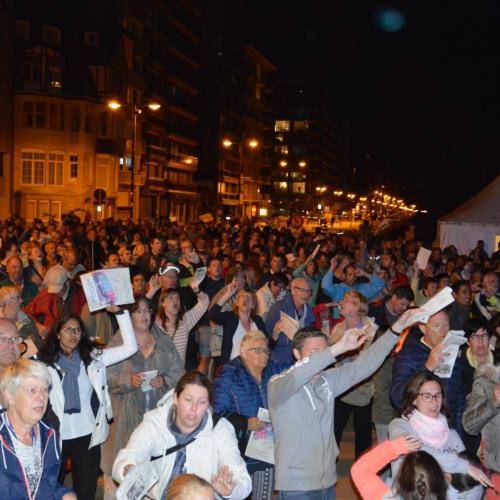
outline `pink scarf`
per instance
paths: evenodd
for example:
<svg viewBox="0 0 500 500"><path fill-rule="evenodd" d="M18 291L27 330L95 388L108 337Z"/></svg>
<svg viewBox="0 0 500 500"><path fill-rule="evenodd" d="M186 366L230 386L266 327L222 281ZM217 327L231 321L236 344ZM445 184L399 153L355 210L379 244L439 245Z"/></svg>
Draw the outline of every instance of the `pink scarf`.
<svg viewBox="0 0 500 500"><path fill-rule="evenodd" d="M448 440L449 429L446 417L441 414L436 419L426 416L416 409L410 414L408 420L411 426L417 433L419 437L424 443L436 448L441 448Z"/></svg>

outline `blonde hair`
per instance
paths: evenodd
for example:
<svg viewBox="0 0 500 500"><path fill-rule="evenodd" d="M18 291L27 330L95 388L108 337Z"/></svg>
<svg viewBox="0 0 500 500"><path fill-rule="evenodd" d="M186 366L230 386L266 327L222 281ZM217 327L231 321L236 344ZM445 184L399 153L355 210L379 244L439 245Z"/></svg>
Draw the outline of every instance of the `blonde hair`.
<svg viewBox="0 0 500 500"><path fill-rule="evenodd" d="M189 500L192 498L192 494L197 490L205 489L209 489L213 496L207 498L214 498L212 485L204 479L194 474L183 474L172 480L168 489L166 497L170 500Z"/></svg>
<svg viewBox="0 0 500 500"><path fill-rule="evenodd" d="M355 290L348 290L350 291L346 292L345 296L349 295L350 296L358 303L358 312L361 317L365 317L368 313L369 307L366 297L359 292Z"/></svg>
<svg viewBox="0 0 500 500"><path fill-rule="evenodd" d="M247 344L249 344L255 341L261 340L265 341L267 346L269 344L269 340L268 338L262 331L258 330L252 330L254 331L250 331L246 334L244 336L241 341L240 346L240 353L243 353L245 351Z"/></svg>
<svg viewBox="0 0 500 500"><path fill-rule="evenodd" d="M3 306L7 298L15 293L20 295L21 291L20 286L16 285L7 285L0 287L0 306Z"/></svg>
<svg viewBox="0 0 500 500"><path fill-rule="evenodd" d="M242 289L237 293L233 304L232 309L234 313L238 314L238 300L241 296L246 294L246 295L250 296L252 301L251 314L255 314L256 304L256 298L254 292L244 289Z"/></svg>
<svg viewBox="0 0 500 500"><path fill-rule="evenodd" d="M0 398L3 406L7 408L6 392L12 397L14 397L17 391L24 381L28 378L35 378L46 382L48 388L51 383L51 378L48 370L44 364L40 362L32 360L20 358L6 368L0 380Z"/></svg>

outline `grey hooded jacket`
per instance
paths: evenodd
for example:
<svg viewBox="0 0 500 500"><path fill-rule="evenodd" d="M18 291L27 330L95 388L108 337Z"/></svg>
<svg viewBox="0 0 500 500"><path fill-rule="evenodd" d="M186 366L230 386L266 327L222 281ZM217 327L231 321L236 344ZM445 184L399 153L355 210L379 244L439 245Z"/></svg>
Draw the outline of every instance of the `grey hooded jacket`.
<svg viewBox="0 0 500 500"><path fill-rule="evenodd" d="M383 336L362 353L355 361L323 371L327 367L336 361L329 348L303 359L284 372L271 378L268 385L269 407L274 434L275 452L276 489L288 491L292 490L307 491L329 488L336 482L337 478L335 462L338 455L338 449L334 434L334 408L335 398L371 375L382 363L397 342L399 337L387 331ZM320 376L314 381L310 381L316 374Z"/></svg>

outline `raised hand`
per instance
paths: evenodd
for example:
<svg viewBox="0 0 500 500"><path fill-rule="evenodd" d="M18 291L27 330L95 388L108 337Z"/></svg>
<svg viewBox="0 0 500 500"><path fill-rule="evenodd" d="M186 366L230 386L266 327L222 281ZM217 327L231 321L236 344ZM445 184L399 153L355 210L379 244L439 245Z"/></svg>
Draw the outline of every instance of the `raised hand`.
<svg viewBox="0 0 500 500"><path fill-rule="evenodd" d="M220 496L226 497L230 496L234 488L235 484L233 480L233 475L231 471L227 465L223 465L220 469L217 475L212 475L212 486Z"/></svg>
<svg viewBox="0 0 500 500"><path fill-rule="evenodd" d="M330 348L333 355L336 356L350 351L355 350L362 346L366 339L366 335L362 329L352 328L345 331L342 337L334 344Z"/></svg>
<svg viewBox="0 0 500 500"><path fill-rule="evenodd" d="M441 343L434 347L431 351L425 364L425 368L426 368L430 371L434 371L440 364L444 362L444 358L448 356L449 354L443 351L445 347L445 343Z"/></svg>
<svg viewBox="0 0 500 500"><path fill-rule="evenodd" d="M422 444L422 442L418 439L410 436L406 436L404 439L405 441L405 445L407 450L406 453L409 453L417 451L421 448Z"/></svg>
<svg viewBox="0 0 500 500"><path fill-rule="evenodd" d="M404 330L410 326L419 322L425 319L428 315L424 309L418 308L406 310L396 321L391 328L395 333L400 334Z"/></svg>

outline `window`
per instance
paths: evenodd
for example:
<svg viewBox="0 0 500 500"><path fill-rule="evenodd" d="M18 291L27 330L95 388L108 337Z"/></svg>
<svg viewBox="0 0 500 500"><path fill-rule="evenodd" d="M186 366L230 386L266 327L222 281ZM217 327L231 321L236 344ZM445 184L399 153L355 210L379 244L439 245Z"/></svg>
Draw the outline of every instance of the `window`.
<svg viewBox="0 0 500 500"><path fill-rule="evenodd" d="M20 39L25 40L29 40L30 38L30 23L26 21L18 20L17 20L15 24L15 33L17 38Z"/></svg>
<svg viewBox="0 0 500 500"><path fill-rule="evenodd" d="M51 103L50 105L49 103L49 128L53 130L57 130L58 126L58 108L57 104L55 104Z"/></svg>
<svg viewBox="0 0 500 500"><path fill-rule="evenodd" d="M296 193L305 193L305 182L294 182L293 185L293 192Z"/></svg>
<svg viewBox="0 0 500 500"><path fill-rule="evenodd" d="M290 131L290 121L288 120L276 120L275 123L275 132L286 132Z"/></svg>
<svg viewBox="0 0 500 500"><path fill-rule="evenodd" d="M288 187L288 183L286 182L274 182L274 186L276 190L281 191L286 191Z"/></svg>
<svg viewBox="0 0 500 500"><path fill-rule="evenodd" d="M61 29L57 27L51 26L42 26L42 38L43 42L49 45L61 45Z"/></svg>
<svg viewBox="0 0 500 500"><path fill-rule="evenodd" d="M56 60L48 61L46 71L46 82L48 88L54 90L54 89L58 90L62 88L62 63Z"/></svg>
<svg viewBox="0 0 500 500"><path fill-rule="evenodd" d="M44 183L45 169L45 153L33 151L21 151L21 184L32 184L41 185Z"/></svg>
<svg viewBox="0 0 500 500"><path fill-rule="evenodd" d="M98 37L97 32L84 32L84 46L89 47L96 47L98 44Z"/></svg>
<svg viewBox="0 0 500 500"><path fill-rule="evenodd" d="M46 104L44 103L38 102L36 103L35 104L35 128L45 128L46 114Z"/></svg>
<svg viewBox="0 0 500 500"><path fill-rule="evenodd" d="M23 79L25 84L40 84L40 61L39 56L33 55L25 55L23 61Z"/></svg>
<svg viewBox="0 0 500 500"><path fill-rule="evenodd" d="M275 146L275 152L283 155L287 155L289 154L289 150L288 145L278 145L280 146Z"/></svg>
<svg viewBox="0 0 500 500"><path fill-rule="evenodd" d="M107 112L103 112L100 116L99 123L99 135L102 136L107 136L108 134L108 114Z"/></svg>
<svg viewBox="0 0 500 500"><path fill-rule="evenodd" d="M48 153L48 160L47 185L63 185L63 169L64 155L61 153Z"/></svg>
<svg viewBox="0 0 500 500"><path fill-rule="evenodd" d="M309 121L307 120L298 120L294 121L294 131L301 131L308 130L309 128Z"/></svg>
<svg viewBox="0 0 500 500"><path fill-rule="evenodd" d="M74 106L71 110L70 125L70 132L79 132L80 130L80 112L79 108L75 107Z"/></svg>
<svg viewBox="0 0 500 500"><path fill-rule="evenodd" d="M78 155L72 153L69 157L70 171L70 175L69 173L70 178L77 178L78 176Z"/></svg>
<svg viewBox="0 0 500 500"><path fill-rule="evenodd" d="M24 102L23 105L23 127L33 128L34 126L33 104L33 102Z"/></svg>

